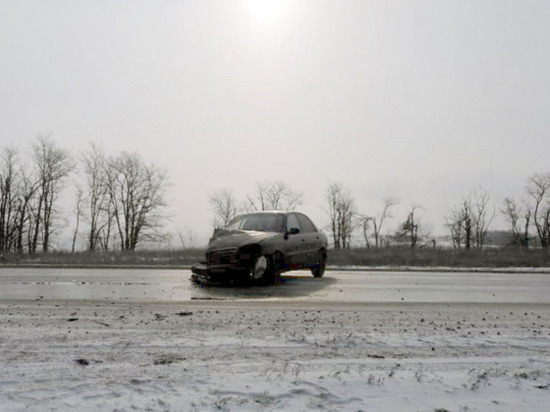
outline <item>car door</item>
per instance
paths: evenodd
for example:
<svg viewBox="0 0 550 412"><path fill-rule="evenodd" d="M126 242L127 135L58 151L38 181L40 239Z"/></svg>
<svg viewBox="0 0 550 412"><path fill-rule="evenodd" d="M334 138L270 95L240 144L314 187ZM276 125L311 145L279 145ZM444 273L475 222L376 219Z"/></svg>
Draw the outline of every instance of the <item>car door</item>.
<svg viewBox="0 0 550 412"><path fill-rule="evenodd" d="M304 265L305 255L303 248L303 243L305 242L297 216L293 213L287 215L285 227L286 232L285 236L286 248L285 255L287 263L289 264L291 268L297 268Z"/></svg>
<svg viewBox="0 0 550 412"><path fill-rule="evenodd" d="M304 262L308 265L311 265L317 262L318 251L322 248L322 240L320 235L316 228L309 218L303 214L297 213L296 216L299 222L302 236L302 241L301 245Z"/></svg>

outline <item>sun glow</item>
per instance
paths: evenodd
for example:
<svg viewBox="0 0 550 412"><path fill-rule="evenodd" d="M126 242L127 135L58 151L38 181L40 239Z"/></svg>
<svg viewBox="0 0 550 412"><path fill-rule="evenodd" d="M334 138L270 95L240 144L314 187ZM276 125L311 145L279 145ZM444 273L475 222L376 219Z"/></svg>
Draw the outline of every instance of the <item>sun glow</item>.
<svg viewBox="0 0 550 412"><path fill-rule="evenodd" d="M284 13L287 6L287 0L248 0L247 2L249 11L254 18L260 23L269 24L274 22L278 20Z"/></svg>

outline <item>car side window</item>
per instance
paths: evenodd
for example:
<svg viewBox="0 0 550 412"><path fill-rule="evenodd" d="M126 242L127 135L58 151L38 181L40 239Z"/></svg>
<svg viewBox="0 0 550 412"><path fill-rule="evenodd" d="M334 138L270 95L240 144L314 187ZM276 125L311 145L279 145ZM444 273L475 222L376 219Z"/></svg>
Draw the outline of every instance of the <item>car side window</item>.
<svg viewBox="0 0 550 412"><path fill-rule="evenodd" d="M299 222L302 234L303 233L312 233L317 231L315 227L308 217L304 216L306 215L296 214L297 218Z"/></svg>
<svg viewBox="0 0 550 412"><path fill-rule="evenodd" d="M290 214L287 216L286 227L286 231L288 232L293 228L297 228L301 230L298 220L295 214Z"/></svg>

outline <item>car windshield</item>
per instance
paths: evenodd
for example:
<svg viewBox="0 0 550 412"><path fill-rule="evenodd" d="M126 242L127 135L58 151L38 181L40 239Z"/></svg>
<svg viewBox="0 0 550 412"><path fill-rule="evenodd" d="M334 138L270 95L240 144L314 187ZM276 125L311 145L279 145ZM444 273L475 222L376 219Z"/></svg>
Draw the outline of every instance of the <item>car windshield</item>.
<svg viewBox="0 0 550 412"><path fill-rule="evenodd" d="M255 231L278 232L283 231L283 214L275 214L259 213L257 214L250 214L238 216L224 229L229 230L251 230Z"/></svg>

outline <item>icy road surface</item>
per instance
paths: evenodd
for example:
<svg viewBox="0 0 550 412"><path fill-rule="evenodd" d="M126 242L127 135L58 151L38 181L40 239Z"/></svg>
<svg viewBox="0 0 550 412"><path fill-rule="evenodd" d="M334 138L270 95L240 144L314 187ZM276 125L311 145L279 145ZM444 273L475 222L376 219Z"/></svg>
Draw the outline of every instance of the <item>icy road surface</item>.
<svg viewBox="0 0 550 412"><path fill-rule="evenodd" d="M307 271L290 272L274 285L267 287L202 287L190 282L191 273L187 270L107 269L7 269L0 269L0 299L57 299L135 301L181 301L214 299L219 300L264 299L291 301L326 302L461 302L484 303L550 303L550 275L542 273L472 273L436 272L387 272L327 271L324 278L316 279Z"/></svg>
<svg viewBox="0 0 550 412"><path fill-rule="evenodd" d="M400 273L328 271L324 279L314 279L305 272L286 277L273 287L227 288L202 288L191 284L188 271L134 270L10 269L0 269L0 411L250 411L544 411L550 403L550 275L531 273Z"/></svg>

